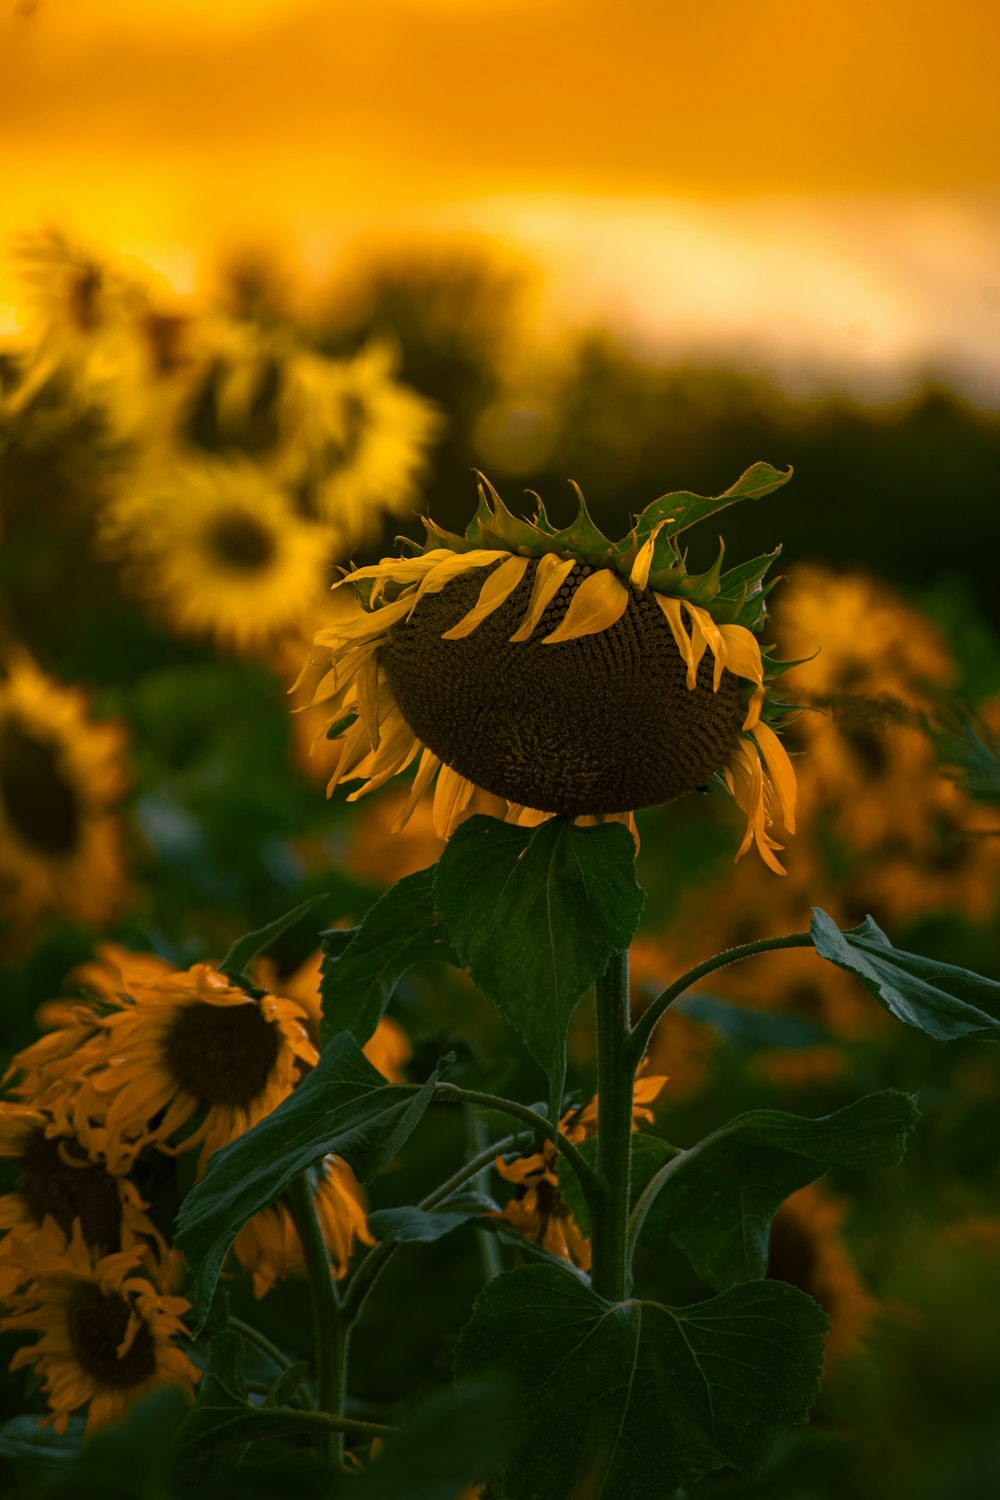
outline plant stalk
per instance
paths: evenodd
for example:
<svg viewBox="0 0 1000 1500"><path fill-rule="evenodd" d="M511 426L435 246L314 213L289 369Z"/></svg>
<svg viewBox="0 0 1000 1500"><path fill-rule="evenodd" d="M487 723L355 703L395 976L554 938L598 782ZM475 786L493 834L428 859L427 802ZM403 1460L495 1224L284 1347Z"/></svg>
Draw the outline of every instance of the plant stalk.
<svg viewBox="0 0 1000 1500"><path fill-rule="evenodd" d="M346 1388L346 1369L349 1326L343 1316L327 1248L316 1210L308 1172L304 1172L294 1179L287 1190L286 1201L302 1245L305 1267L310 1287L316 1335L316 1394L319 1411L342 1420ZM320 1433L317 1444L321 1456L334 1466L341 1466L344 1454L343 1429L334 1429Z"/></svg>
<svg viewBox="0 0 1000 1500"><path fill-rule="evenodd" d="M590 1201L592 1224L592 1283L595 1293L614 1303L628 1297L631 1284L631 1269L628 1251L628 1229L634 1072L630 1044L628 949L613 955L604 974L596 982L598 1102L597 1169L601 1187Z"/></svg>

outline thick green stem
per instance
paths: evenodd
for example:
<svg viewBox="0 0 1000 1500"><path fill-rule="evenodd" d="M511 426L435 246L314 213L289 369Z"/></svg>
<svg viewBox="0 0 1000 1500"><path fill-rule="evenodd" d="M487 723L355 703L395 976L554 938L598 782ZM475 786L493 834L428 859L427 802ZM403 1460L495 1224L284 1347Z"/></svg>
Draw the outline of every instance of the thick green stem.
<svg viewBox="0 0 1000 1500"><path fill-rule="evenodd" d="M614 954L604 975L596 983L598 1075L598 1101L597 1168L601 1188L591 1197L592 1237L592 1284L595 1291L609 1301L621 1301L630 1293L631 1273L628 1252L628 1227L634 1067L630 1051L628 950Z"/></svg>
<svg viewBox="0 0 1000 1500"><path fill-rule="evenodd" d="M748 957L764 952L814 946L810 932L801 932L782 937L759 940L734 947L704 961L682 975L669 986L651 1003L634 1028L630 1044L633 1062L636 1067L644 1055L654 1028L670 1005L691 986L712 972Z"/></svg>
<svg viewBox="0 0 1000 1500"><path fill-rule="evenodd" d="M288 1186L286 1201L301 1242L312 1301L316 1338L316 1394L319 1411L342 1420L346 1387L346 1369L349 1326L343 1316L327 1248L317 1214L308 1173L302 1173ZM318 1441L319 1452L332 1464L339 1465L343 1460L343 1428L322 1432Z"/></svg>

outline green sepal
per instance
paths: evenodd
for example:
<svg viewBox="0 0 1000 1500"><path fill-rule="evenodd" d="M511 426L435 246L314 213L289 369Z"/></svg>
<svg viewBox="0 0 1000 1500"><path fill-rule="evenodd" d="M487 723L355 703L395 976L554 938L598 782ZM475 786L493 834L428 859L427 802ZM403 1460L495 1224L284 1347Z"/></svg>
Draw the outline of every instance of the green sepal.
<svg viewBox="0 0 1000 1500"><path fill-rule="evenodd" d="M497 547L522 555L539 556L548 549L543 537L533 524L514 515L505 505L498 493L484 476L480 475L478 488L479 502L477 511L466 532L467 539L480 547Z"/></svg>
<svg viewBox="0 0 1000 1500"><path fill-rule="evenodd" d="M601 532L590 516L583 493L575 483L573 487L578 500L578 515L570 526L554 533L548 538L543 550L547 552L572 553L593 566L613 566L615 550L612 542Z"/></svg>
<svg viewBox="0 0 1000 1500"><path fill-rule="evenodd" d="M681 596L700 606L708 606L716 597L720 589L725 545L724 540L720 537L720 547L716 559L708 570L700 574L688 574L682 580L678 589Z"/></svg>
<svg viewBox="0 0 1000 1500"><path fill-rule="evenodd" d="M763 601L763 579L782 549L780 544L771 551L728 570L721 576L719 589L712 603L713 618L719 623L739 623L754 628L744 616L748 615L755 619L765 613L760 607Z"/></svg>
<svg viewBox="0 0 1000 1500"><path fill-rule="evenodd" d="M420 519L427 535L424 551L431 550L436 547L443 546L456 553L463 554L473 551L477 545L463 537L440 528L428 516L421 516Z"/></svg>
<svg viewBox="0 0 1000 1500"><path fill-rule="evenodd" d="M664 523L664 532L673 537L722 509L746 499L759 499L779 488L792 477L792 467L783 473L763 461L753 465L724 493L716 497L699 496L690 492L678 492L666 495L652 502L637 518L635 532L640 544L649 537L656 527Z"/></svg>

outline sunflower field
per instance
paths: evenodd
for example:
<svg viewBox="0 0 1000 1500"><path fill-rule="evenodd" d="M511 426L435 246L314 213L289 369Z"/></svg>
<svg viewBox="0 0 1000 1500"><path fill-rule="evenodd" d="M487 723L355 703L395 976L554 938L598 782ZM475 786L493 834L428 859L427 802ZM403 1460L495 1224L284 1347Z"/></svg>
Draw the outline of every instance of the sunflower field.
<svg viewBox="0 0 1000 1500"><path fill-rule="evenodd" d="M541 366L517 354L525 287L512 269L470 252L370 263L308 312L264 260L233 262L213 297L180 299L140 263L48 231L22 244L23 331L0 344L0 1370L0 1488L14 1500L85 1496L156 1500L283 1493L364 1500L838 1500L976 1500L1000 1483L997 1311L1000 985L1000 611L996 589L1000 424L937 383L880 412L843 400L796 400L759 378L642 359L605 328L576 334Z"/></svg>

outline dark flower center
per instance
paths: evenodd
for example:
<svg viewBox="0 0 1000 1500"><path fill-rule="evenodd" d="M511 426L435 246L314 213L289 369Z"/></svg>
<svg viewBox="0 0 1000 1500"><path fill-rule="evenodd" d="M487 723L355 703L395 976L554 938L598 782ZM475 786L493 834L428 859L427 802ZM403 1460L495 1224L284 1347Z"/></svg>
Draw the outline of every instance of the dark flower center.
<svg viewBox="0 0 1000 1500"><path fill-rule="evenodd" d="M693 689L686 687L686 666L655 598L629 584L629 603L620 620L600 633L548 646L541 643L563 617L576 589L591 568L581 564L573 570L526 643L509 643L527 608L534 571L533 564L508 600L463 640L440 639L476 603L486 570L475 570L422 599L409 620L394 627L377 657L408 726L444 763L483 789L529 807L570 816L623 812L669 801L696 789L729 758L745 711L739 679L724 671L718 692L712 692L713 658L706 650Z"/></svg>
<svg viewBox="0 0 1000 1500"><path fill-rule="evenodd" d="M178 1011L166 1042L166 1063L173 1078L182 1089L209 1106L247 1106L266 1088L280 1050L279 1026L265 1018L257 1002L249 999L245 1004L219 1005L198 1001Z"/></svg>
<svg viewBox="0 0 1000 1500"><path fill-rule="evenodd" d="M347 466L355 459L368 424L368 409L363 400L353 392L344 397L342 405L342 432L338 438L330 440L326 447L326 459L331 468L342 468Z"/></svg>
<svg viewBox="0 0 1000 1500"><path fill-rule="evenodd" d="M116 1292L104 1292L94 1283L78 1282L70 1295L67 1307L67 1327L71 1348L79 1366L102 1386L123 1389L137 1387L156 1372L156 1359L153 1337L143 1320L129 1348L121 1359L116 1353L125 1336L132 1308L126 1297Z"/></svg>
<svg viewBox="0 0 1000 1500"><path fill-rule="evenodd" d="M772 1224L766 1276L770 1279L786 1282L807 1292L817 1300L822 1302L821 1289L818 1284L816 1247L805 1228L790 1211L778 1211Z"/></svg>
<svg viewBox="0 0 1000 1500"><path fill-rule="evenodd" d="M207 533L208 545L221 563L234 571L248 573L263 569L272 561L276 552L274 533L249 513L241 510L235 510L214 519Z"/></svg>
<svg viewBox="0 0 1000 1500"><path fill-rule="evenodd" d="M15 719L9 717L0 729L0 793L7 821L26 844L47 856L69 855L76 847L80 830L81 810L77 792L63 775L56 743L39 737Z"/></svg>
<svg viewBox="0 0 1000 1500"><path fill-rule="evenodd" d="M34 1218L40 1225L46 1215L52 1216L67 1236L71 1234L74 1220L79 1218L85 1243L112 1252L120 1249L121 1203L116 1182L102 1164L90 1161L78 1142L69 1137L51 1138L40 1127L30 1139L20 1158L22 1178L21 1192ZM67 1155L81 1165L69 1165L65 1159Z"/></svg>

